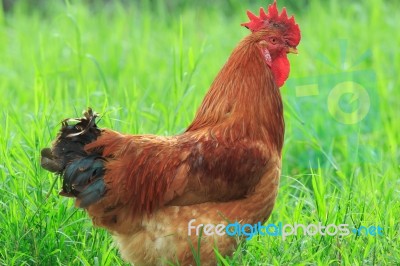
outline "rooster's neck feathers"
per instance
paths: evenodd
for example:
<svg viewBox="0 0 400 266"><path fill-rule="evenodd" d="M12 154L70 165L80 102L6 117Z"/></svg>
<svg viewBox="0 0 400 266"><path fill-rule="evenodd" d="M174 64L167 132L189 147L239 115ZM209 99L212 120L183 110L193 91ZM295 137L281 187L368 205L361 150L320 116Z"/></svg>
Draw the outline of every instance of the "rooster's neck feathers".
<svg viewBox="0 0 400 266"><path fill-rule="evenodd" d="M194 120L186 131L192 131L204 128L210 128L227 127L233 130L238 129L232 134L236 134L236 139L245 138L249 138L261 140L271 144L280 151L283 143L284 127L282 102L279 89L275 83L271 70L267 65L254 39L251 34L239 44L217 76L198 110Z"/></svg>

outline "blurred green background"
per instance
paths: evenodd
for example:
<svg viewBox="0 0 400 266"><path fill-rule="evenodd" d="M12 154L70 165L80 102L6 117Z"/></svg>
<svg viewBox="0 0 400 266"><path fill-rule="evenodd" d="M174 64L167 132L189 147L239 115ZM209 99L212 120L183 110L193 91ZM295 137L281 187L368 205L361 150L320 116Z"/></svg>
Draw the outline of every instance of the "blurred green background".
<svg viewBox="0 0 400 266"><path fill-rule="evenodd" d="M59 182L52 188L55 177L40 168L39 160L41 148L49 146L57 131L63 118L78 116L87 105L104 114L99 126L134 134L150 133L164 135L179 134L188 125L213 79L239 41L249 33L240 23L247 21L246 10L257 12L259 7L268 5L270 1L242 1L236 0L202 1L17 1L4 0L0 18L0 207L0 265L124 265L109 235L101 229L94 229L84 211L74 209L72 200L58 197ZM352 227L378 225L384 228L384 236L294 236L284 240L272 237L258 237L242 243L233 256L219 260L220 265L340 264L347 265L397 264L400 260L400 228L399 127L400 104L399 75L400 63L398 26L400 22L400 12L397 1L368 0L362 1L283 1L278 1L278 7L286 6L290 15L294 14L302 32L298 56L289 55L291 66L290 78L281 90L285 108L286 131L280 193L269 223L347 223Z"/></svg>

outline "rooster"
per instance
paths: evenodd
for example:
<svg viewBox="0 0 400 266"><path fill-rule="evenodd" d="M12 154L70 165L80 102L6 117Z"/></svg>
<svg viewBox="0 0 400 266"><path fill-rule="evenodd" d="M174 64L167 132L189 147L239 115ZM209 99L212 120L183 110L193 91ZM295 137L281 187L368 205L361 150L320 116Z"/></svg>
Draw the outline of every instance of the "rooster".
<svg viewBox="0 0 400 266"><path fill-rule="evenodd" d="M238 44L212 84L192 122L183 134L167 137L151 135L129 135L98 127L96 123L97 114L89 108L80 119L65 119L52 148L42 149L41 167L62 176L63 182L61 195L76 198L76 206L85 209L96 226L104 227L112 234L124 259L136 265L157 265L177 261L184 265L195 264L195 251L199 250L198 256L204 265L216 264L214 252L215 247L222 256L231 255L237 245L237 239L228 235L211 234L207 231L189 230L187 225L190 221L199 226L207 224L217 225L235 221L242 223L256 224L267 220L273 208L278 189L281 165L281 152L284 139L283 107L279 88L283 85L289 74L288 53L298 53L296 48L300 41L300 30L293 17L288 18L285 7L279 15L276 1L268 7L267 13L261 7L259 17L248 11L249 22L241 24L252 32Z"/></svg>

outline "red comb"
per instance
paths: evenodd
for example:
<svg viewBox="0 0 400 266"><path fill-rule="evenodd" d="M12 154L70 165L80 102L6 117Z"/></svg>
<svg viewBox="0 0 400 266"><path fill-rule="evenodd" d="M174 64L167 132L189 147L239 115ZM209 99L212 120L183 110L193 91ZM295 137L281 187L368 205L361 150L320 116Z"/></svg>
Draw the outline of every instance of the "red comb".
<svg viewBox="0 0 400 266"><path fill-rule="evenodd" d="M262 7L260 9L260 13L259 17L247 10L247 14L250 20L250 22L240 24L253 32L256 32L262 29L266 28L271 25L282 29L284 36L286 34L291 46L297 46L300 41L300 30L298 24L297 25L293 16L289 18L287 14L286 8L283 8L280 15L277 8L277 4L276 0L274 0L273 4L269 5L267 15Z"/></svg>

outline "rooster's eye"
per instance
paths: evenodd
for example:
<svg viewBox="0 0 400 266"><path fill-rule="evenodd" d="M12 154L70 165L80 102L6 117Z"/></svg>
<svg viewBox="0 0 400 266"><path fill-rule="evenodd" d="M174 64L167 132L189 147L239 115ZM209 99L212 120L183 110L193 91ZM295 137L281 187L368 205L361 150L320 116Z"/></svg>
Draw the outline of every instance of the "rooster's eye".
<svg viewBox="0 0 400 266"><path fill-rule="evenodd" d="M270 40L272 44L276 44L277 41L276 38L272 37Z"/></svg>

